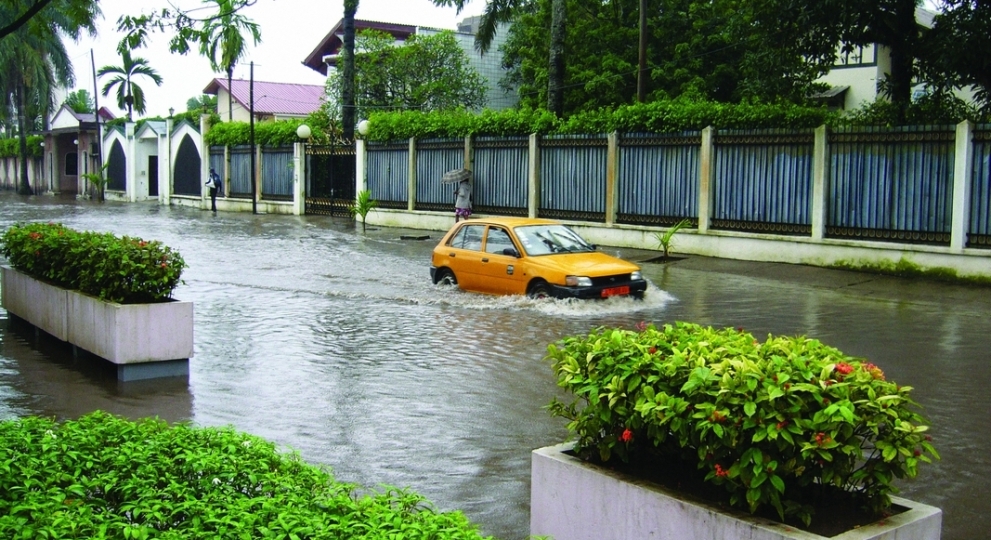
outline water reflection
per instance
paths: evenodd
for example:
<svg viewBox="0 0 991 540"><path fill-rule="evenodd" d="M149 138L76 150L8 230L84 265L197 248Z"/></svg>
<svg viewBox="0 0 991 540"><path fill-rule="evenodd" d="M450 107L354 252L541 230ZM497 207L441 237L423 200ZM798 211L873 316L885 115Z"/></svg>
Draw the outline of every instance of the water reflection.
<svg viewBox="0 0 991 540"><path fill-rule="evenodd" d="M195 302L195 353L187 382L121 386L109 375L72 359L71 353L33 338L33 333L0 324L0 417L39 413L72 418L98 408L131 417L154 415L206 425L230 425L298 449L307 460L329 464L339 478L371 487L386 484L411 487L446 509L462 509L488 533L508 540L524 538L529 530L529 451L565 438L564 426L542 409L558 392L544 356L548 343L606 324L631 328L639 321L669 322L684 320L719 326L741 326L757 334L808 335L879 364L893 380L916 387L914 394L932 423L942 461L905 486L905 495L944 508L944 538L976 538L991 530L988 514L991 491L977 473L991 467L991 399L986 387L991 378L991 293L987 290L921 284L810 268L688 258L677 263L644 265L652 286L644 303L616 298L601 302L536 302L523 298L478 296L429 285L428 259L439 232L425 242L400 240L401 231L373 227L363 234L345 221L328 218L221 214L143 204L89 204L0 194L0 230L17 221L54 220L78 229L108 231L159 240L178 249L190 266L176 296ZM620 250L632 259L648 253Z"/></svg>

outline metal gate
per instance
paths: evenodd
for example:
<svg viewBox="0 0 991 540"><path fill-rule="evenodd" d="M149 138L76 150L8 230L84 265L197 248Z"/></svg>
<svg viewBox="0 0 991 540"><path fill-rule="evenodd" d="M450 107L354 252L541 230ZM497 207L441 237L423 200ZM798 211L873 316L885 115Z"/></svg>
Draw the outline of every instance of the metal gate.
<svg viewBox="0 0 991 540"><path fill-rule="evenodd" d="M347 215L349 207L353 206L356 195L355 190L355 175L356 157L353 145L306 145L306 171L305 214L335 215L336 214Z"/></svg>

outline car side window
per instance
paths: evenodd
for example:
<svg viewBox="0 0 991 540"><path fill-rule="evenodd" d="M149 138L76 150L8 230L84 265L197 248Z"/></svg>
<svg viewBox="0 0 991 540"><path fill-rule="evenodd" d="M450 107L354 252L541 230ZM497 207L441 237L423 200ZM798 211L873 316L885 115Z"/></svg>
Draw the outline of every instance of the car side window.
<svg viewBox="0 0 991 540"><path fill-rule="evenodd" d="M482 240L484 229L484 225L469 225L461 228L451 240L450 245L455 248L476 251L480 251L482 247Z"/></svg>
<svg viewBox="0 0 991 540"><path fill-rule="evenodd" d="M504 249L509 248L515 248L509 235L508 232L500 228L490 227L486 238L485 251L488 253L499 254L503 254Z"/></svg>

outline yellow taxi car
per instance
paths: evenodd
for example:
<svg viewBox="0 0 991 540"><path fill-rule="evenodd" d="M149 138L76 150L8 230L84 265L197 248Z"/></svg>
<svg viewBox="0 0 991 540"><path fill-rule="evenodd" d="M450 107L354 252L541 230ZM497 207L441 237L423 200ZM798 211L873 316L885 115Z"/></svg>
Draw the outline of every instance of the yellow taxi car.
<svg viewBox="0 0 991 540"><path fill-rule="evenodd" d="M554 220L521 218L473 218L455 224L433 250L430 273L434 284L454 284L463 290L498 295L527 295L533 298L604 298L614 296L627 296L642 298L647 286L637 265L601 252L568 227Z"/></svg>

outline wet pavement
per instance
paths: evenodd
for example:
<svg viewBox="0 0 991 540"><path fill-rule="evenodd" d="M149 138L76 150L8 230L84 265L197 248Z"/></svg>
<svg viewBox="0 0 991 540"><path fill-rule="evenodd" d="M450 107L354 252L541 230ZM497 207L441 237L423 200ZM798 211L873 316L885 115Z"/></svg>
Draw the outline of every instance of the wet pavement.
<svg viewBox="0 0 991 540"><path fill-rule="evenodd" d="M664 264L643 263L652 286L644 303L620 298L602 302L531 301L523 298L489 297L436 288L429 283L429 252L442 233L371 227L365 233L343 218L213 213L151 204L95 203L0 193L0 231L19 221L59 221L71 227L160 240L179 251L189 265L175 297L195 302L195 352L188 379L118 383L107 366L73 359L68 350L8 321L0 309L0 418L34 414L70 418L98 409L134 418L151 415L203 425L230 425L298 450L306 460L329 465L339 479L371 487L390 485L412 488L445 510L460 509L486 533L505 540L525 539L529 530L529 454L532 449L559 442L568 435L563 424L542 409L558 392L545 354L548 343L604 325L632 328L638 322L689 321L718 326L741 326L756 334L808 335L880 365L889 379L911 387L929 421L942 461L922 469L920 477L902 484L902 495L944 509L943 539L985 538L991 528L991 490L984 478L991 464L991 290L797 266L690 257ZM657 256L657 251L601 248L638 262Z"/></svg>

